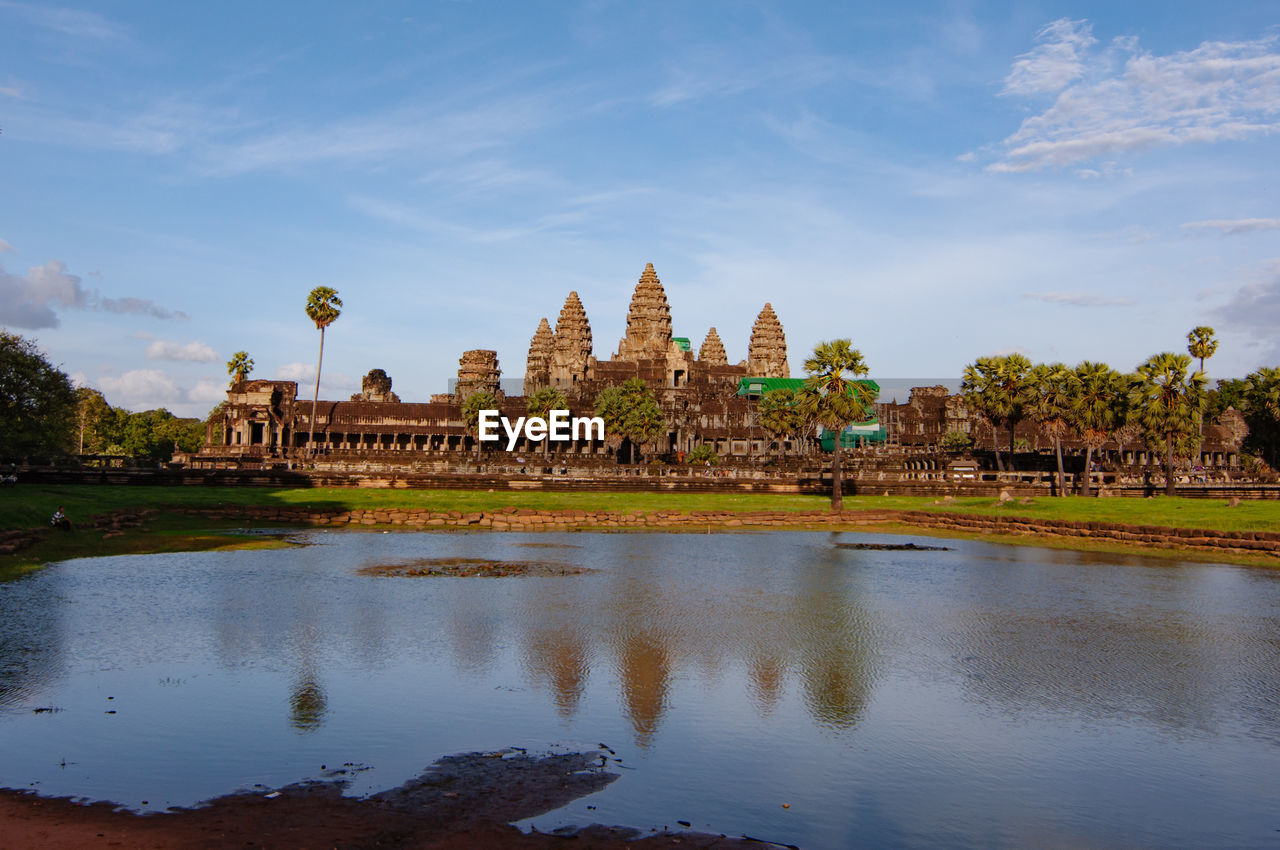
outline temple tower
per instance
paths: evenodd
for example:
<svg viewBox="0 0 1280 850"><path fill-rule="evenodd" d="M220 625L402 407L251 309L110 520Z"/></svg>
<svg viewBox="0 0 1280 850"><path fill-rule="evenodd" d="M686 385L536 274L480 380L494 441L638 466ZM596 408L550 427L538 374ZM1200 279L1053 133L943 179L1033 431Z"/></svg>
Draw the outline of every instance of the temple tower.
<svg viewBox="0 0 1280 850"><path fill-rule="evenodd" d="M549 386L554 344L554 336L548 321L544 316L540 322L529 347L523 391L526 396L533 394L538 390Z"/></svg>
<svg viewBox="0 0 1280 850"><path fill-rule="evenodd" d="M501 399L502 395L500 388L500 373L497 352L493 350L472 350L464 352L459 361L459 370L454 392L455 401L460 404L464 402L468 396L480 391L486 391Z"/></svg>
<svg viewBox="0 0 1280 850"><path fill-rule="evenodd" d="M728 365L727 355L722 342L718 335L715 327L711 327L706 336L701 346L698 357L698 362L708 365L719 366L724 366Z"/></svg>
<svg viewBox="0 0 1280 850"><path fill-rule="evenodd" d="M586 379L591 358L592 346L591 332L587 316L576 291L571 291L560 313L553 337L552 356L550 371L550 385L568 391L573 391L577 383Z"/></svg>
<svg viewBox="0 0 1280 850"><path fill-rule="evenodd" d="M672 337L672 323L670 310L664 290L652 264L648 263L637 284L628 313L626 335L620 342L615 360L639 361L666 358Z"/></svg>
<svg viewBox="0 0 1280 850"><path fill-rule="evenodd" d="M766 377L789 378L791 374L787 360L785 336L781 325L770 303L766 303L754 323L748 349L747 374L754 377Z"/></svg>
<svg viewBox="0 0 1280 850"><path fill-rule="evenodd" d="M391 390L392 380L383 369L373 369L362 378L362 391L351 396L351 402L366 402L401 403L399 396Z"/></svg>

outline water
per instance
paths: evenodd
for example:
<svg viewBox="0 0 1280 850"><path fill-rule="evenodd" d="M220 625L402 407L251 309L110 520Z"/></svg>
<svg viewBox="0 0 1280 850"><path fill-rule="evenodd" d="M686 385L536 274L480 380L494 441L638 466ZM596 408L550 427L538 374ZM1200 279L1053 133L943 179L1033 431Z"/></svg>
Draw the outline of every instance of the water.
<svg viewBox="0 0 1280 850"><path fill-rule="evenodd" d="M118 557L64 562L0 588L0 785L117 802L140 810L185 805L242 788L285 785L349 762L362 767L349 792L357 795L401 784L443 754L515 746L537 749L613 747L622 778L601 792L531 821L541 829L597 822L652 828L687 820L697 829L756 836L808 846L1252 846L1280 844L1280 572L946 541L953 551L859 551L837 548L836 542L911 540L849 533L699 534L313 533L295 549ZM434 556L546 561L590 568L585 575L539 578L411 578L360 575L359 568Z"/></svg>

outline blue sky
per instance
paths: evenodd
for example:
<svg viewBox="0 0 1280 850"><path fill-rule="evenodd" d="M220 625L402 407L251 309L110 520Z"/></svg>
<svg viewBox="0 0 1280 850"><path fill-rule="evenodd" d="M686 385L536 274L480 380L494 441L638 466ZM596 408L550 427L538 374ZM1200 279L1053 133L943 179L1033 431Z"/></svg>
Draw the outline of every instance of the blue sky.
<svg viewBox="0 0 1280 850"><path fill-rule="evenodd" d="M255 376L313 380L318 335L301 310L311 287L338 288L346 308L326 337L323 395L345 398L370 368L385 368L406 401L444 391L463 349L497 348L505 377L518 379L539 317L554 321L569 290L580 292L601 360L616 351L632 289L646 262L653 262L670 298L676 333L699 341L715 325L732 360L744 359L751 323L768 300L784 323L794 373L817 341L850 336L878 377L953 376L979 355L1018 350L1039 361L1100 359L1127 370L1158 350L1183 350L1190 327L1211 324L1222 341L1210 377L1237 376L1280 361L1280 155L1280 8L1274 3L959 3L881 4L749 2L122 3L67 6L0 0L0 325L38 340L54 362L119 405L202 415L222 396L230 354L243 348L256 360Z"/></svg>

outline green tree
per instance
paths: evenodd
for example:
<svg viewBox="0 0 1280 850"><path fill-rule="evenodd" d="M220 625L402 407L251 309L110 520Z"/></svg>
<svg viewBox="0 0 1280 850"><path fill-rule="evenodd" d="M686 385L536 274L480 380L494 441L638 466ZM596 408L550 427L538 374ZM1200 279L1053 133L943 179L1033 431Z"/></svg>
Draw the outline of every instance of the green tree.
<svg viewBox="0 0 1280 850"><path fill-rule="evenodd" d="M803 427L805 418L799 409L795 391L787 387L766 392L761 398L758 407L758 415L760 423L774 438L780 444L785 437L796 435Z"/></svg>
<svg viewBox="0 0 1280 850"><path fill-rule="evenodd" d="M603 419L605 424L606 444L615 450L619 450L624 439L630 441L633 451L630 462L640 462L633 454L643 455L645 448L656 442L665 429L665 420L653 392L642 378L633 378L619 386L608 388L597 396L594 413Z"/></svg>
<svg viewBox="0 0 1280 850"><path fill-rule="evenodd" d="M1023 403L1025 414L1039 425L1054 442L1057 466L1057 491L1060 498L1066 495L1061 439L1071 426L1073 401L1079 390L1078 378L1075 372L1061 363L1036 365L1031 370Z"/></svg>
<svg viewBox="0 0 1280 850"><path fill-rule="evenodd" d="M1175 454L1186 456L1197 439L1203 409L1205 380L1203 372L1190 373L1191 358L1186 355L1162 353L1153 356L1139 366L1130 391L1132 409L1148 445L1153 451L1163 447L1165 455L1166 495L1175 496Z"/></svg>
<svg viewBox="0 0 1280 850"><path fill-rule="evenodd" d="M464 429L475 441L476 456L478 460L481 453L482 444L479 438L479 411L487 409L495 410L499 408L498 399L490 392L483 390L468 395L461 406Z"/></svg>
<svg viewBox="0 0 1280 850"><path fill-rule="evenodd" d="M972 447L974 442L970 435L960 430L950 430L945 433L940 440L940 446L942 450L951 453L957 453L962 452Z"/></svg>
<svg viewBox="0 0 1280 850"><path fill-rule="evenodd" d="M1124 423L1127 417L1129 378L1102 363L1083 361L1075 369L1077 388L1071 400L1071 420L1086 445L1086 452L1081 491L1084 496L1090 496L1089 470L1092 464L1092 456Z"/></svg>
<svg viewBox="0 0 1280 850"><path fill-rule="evenodd" d="M1218 343L1214 337L1215 332L1212 327L1204 326L1198 326L1187 334L1188 346L1188 351L1191 356L1199 359L1199 371L1204 373L1204 363L1205 359L1212 357L1216 350Z"/></svg>
<svg viewBox="0 0 1280 850"><path fill-rule="evenodd" d="M963 371L962 393L969 407L980 414L992 427L992 436L998 470L1003 471L996 430L1002 425L1009 429L1009 469L1014 470L1015 428L1024 416L1023 407L1027 392L1032 363L1023 355L1017 353L1004 356L980 358Z"/></svg>
<svg viewBox="0 0 1280 850"><path fill-rule="evenodd" d="M549 419L551 411L561 409L568 409L568 399L560 389L552 387L543 387L528 397L526 405L527 415ZM543 451L544 457L549 457L550 442L552 441L548 438L543 440Z"/></svg>
<svg viewBox="0 0 1280 850"><path fill-rule="evenodd" d="M89 387L80 387L75 389L76 403L77 454L85 454L87 448L89 453L99 453L107 446L102 433L102 424L110 414L111 409L100 391Z"/></svg>
<svg viewBox="0 0 1280 850"><path fill-rule="evenodd" d="M231 378L231 387L233 388L245 381L254 368L254 362L245 351L239 351L234 353L231 360L226 363L228 373Z"/></svg>
<svg viewBox="0 0 1280 850"><path fill-rule="evenodd" d="M709 465L713 466L718 465L719 459L714 448L711 445L703 443L696 446L693 449L686 457L687 464L697 466L702 466Z"/></svg>
<svg viewBox="0 0 1280 850"><path fill-rule="evenodd" d="M320 285L310 292L305 307L306 316L313 321L320 332L320 341L316 383L313 398L313 403L309 425L308 452L314 456L314 437L318 395L322 365L325 329L339 317L342 303L335 289Z"/></svg>
<svg viewBox="0 0 1280 850"><path fill-rule="evenodd" d="M833 511L843 510L843 484L841 476L841 439L845 426L866 419L875 400L865 385L854 379L868 372L861 352L853 348L849 338L820 342L804 364L808 377L798 396L798 409L836 434L833 445L831 506Z"/></svg>
<svg viewBox="0 0 1280 850"><path fill-rule="evenodd" d="M1280 367L1262 367L1257 372L1249 374L1245 380L1246 384L1244 412L1250 427L1250 441L1268 456L1270 465L1274 468L1280 468Z"/></svg>
<svg viewBox="0 0 1280 850"><path fill-rule="evenodd" d="M36 454L61 454L73 447L72 439L77 411L77 398L68 376L49 362L33 341L0 329L0 457L21 458Z"/></svg>
<svg viewBox="0 0 1280 850"><path fill-rule="evenodd" d="M1216 383L1216 387L1207 391L1204 419L1209 422L1218 422L1223 413L1229 408L1234 408L1243 415L1246 405L1246 394L1248 383L1246 379L1219 379Z"/></svg>

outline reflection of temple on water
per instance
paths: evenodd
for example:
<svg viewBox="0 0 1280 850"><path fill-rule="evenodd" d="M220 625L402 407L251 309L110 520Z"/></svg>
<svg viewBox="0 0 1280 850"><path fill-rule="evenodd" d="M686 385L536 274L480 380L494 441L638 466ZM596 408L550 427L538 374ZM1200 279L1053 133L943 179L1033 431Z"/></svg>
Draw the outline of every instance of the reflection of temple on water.
<svg viewBox="0 0 1280 850"><path fill-rule="evenodd" d="M37 698L52 680L62 675L64 664L64 595L59 586L62 573L55 569L47 569L42 573L4 583L0 604L0 706L16 705Z"/></svg>
<svg viewBox="0 0 1280 850"><path fill-rule="evenodd" d="M652 741L667 707L668 684L671 671L670 654L662 633L628 629L622 636L617 663L626 709L635 732L637 745L644 749Z"/></svg>
<svg viewBox="0 0 1280 850"><path fill-rule="evenodd" d="M323 723L327 708L327 697L313 670L304 670L301 675L293 684L290 696L290 723L296 730L303 732L311 732L317 730Z"/></svg>
<svg viewBox="0 0 1280 850"><path fill-rule="evenodd" d="M567 718L575 713L586 685L589 670L587 641L579 631L571 627L565 626L552 630L540 629L526 635L525 666L534 682L549 686L559 714Z"/></svg>

